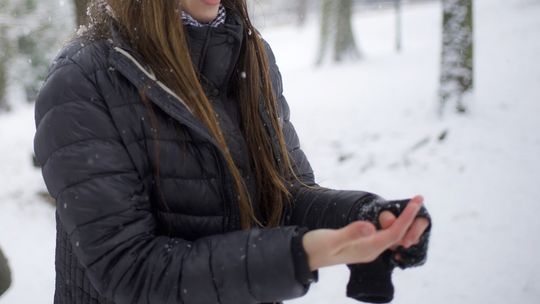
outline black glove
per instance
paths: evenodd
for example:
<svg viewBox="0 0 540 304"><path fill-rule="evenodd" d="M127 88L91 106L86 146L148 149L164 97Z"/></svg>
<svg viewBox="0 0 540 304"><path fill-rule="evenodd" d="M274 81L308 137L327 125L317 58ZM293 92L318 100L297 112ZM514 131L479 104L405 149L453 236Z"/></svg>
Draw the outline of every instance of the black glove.
<svg viewBox="0 0 540 304"><path fill-rule="evenodd" d="M401 260L399 261L395 259L395 254L392 255L391 262L402 269L423 265L426 261L430 234L431 230L431 218L426 208L422 205L416 216L418 218L420 217L428 219L428 226L422 235L420 236L418 244L412 246L406 249L402 246L398 246L395 252L400 254ZM410 200L395 200L393 201L388 201L381 204L381 209L378 214L384 211L391 211L396 217L400 216ZM380 229L380 224L375 226Z"/></svg>
<svg viewBox="0 0 540 304"><path fill-rule="evenodd" d="M380 229L378 218L381 211L390 210L394 215L399 216L409 200L395 201L388 201L372 193L360 191L352 191L336 190L325 188L310 188L300 187L295 194L295 202L285 215L286 223L293 224L313 229L325 228L330 229L338 229L352 222L359 220L369 221ZM403 258L403 262L397 262L393 257L393 251L388 250L371 263L348 265L351 270L351 278L347 290L347 295L360 301L382 303L390 301L393 297L394 290L391 279L392 270L397 266L403 268L422 264L425 260L428 236L431 223L427 230L420 239L420 244L411 247L406 250L402 248L397 248ZM429 215L423 206L418 215L429 219Z"/></svg>
<svg viewBox="0 0 540 304"><path fill-rule="evenodd" d="M347 265L350 270L350 278L347 286L346 293L347 297L363 302L374 303L387 303L393 300L394 288L392 281L392 272L395 266L390 260L391 258L392 252L387 250L374 261L369 263L361 264L353 264Z"/></svg>
<svg viewBox="0 0 540 304"><path fill-rule="evenodd" d="M351 272L350 280L347 286L347 296L363 302L378 303L385 303L389 302L393 299L394 289L392 282L391 276L393 269L397 266L403 269L424 264L426 260L429 236L431 228L431 219L426 208L422 206L416 217L423 217L428 219L429 223L428 227L420 238L419 243L406 249L400 245L395 252L387 250L374 261L369 263L348 265ZM381 228L378 218L383 211L391 211L397 218L411 200L405 200L387 201L383 199L371 197L362 199L359 203L359 207L356 212L358 219L371 222L379 229ZM394 258L397 251L401 256L400 262Z"/></svg>

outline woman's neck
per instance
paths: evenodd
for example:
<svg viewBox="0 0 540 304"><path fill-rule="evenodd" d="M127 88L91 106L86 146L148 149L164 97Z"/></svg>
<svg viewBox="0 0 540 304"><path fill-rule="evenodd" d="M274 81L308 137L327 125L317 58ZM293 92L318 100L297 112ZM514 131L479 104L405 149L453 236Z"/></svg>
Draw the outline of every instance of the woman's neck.
<svg viewBox="0 0 540 304"><path fill-rule="evenodd" d="M208 23L214 20L218 15L219 8L221 4L221 0L183 0L183 10L191 16L196 20L202 23Z"/></svg>
<svg viewBox="0 0 540 304"><path fill-rule="evenodd" d="M182 19L184 24L186 25L198 27L207 26L213 27L217 27L224 23L226 18L226 11L224 7L225 6L220 5L218 11L217 16L210 22L205 23L201 22L192 16L187 12L186 11L182 11Z"/></svg>

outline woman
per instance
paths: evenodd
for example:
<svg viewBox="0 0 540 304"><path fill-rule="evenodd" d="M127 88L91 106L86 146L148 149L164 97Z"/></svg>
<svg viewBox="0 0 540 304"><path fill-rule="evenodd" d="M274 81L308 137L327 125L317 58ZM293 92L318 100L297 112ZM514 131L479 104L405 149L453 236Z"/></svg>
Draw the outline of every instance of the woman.
<svg viewBox="0 0 540 304"><path fill-rule="evenodd" d="M57 201L56 303L271 303L302 296L317 278L317 268L339 264L351 264L352 274L347 295L363 301L388 302L393 295L390 274L395 265L404 268L423 264L431 222L419 196L409 201L388 202L370 192L340 191L318 187L289 118L289 109L282 93L281 78L270 48L249 22L245 1L223 0L186 0L180 1L110 0L93 3L89 30L64 47L56 58L37 100L35 114L37 128L34 147L48 190Z"/></svg>

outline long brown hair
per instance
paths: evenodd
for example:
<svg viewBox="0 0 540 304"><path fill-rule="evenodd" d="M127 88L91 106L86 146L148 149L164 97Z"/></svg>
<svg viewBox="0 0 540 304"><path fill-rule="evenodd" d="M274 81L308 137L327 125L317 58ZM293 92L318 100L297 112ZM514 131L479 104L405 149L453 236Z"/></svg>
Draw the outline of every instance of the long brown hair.
<svg viewBox="0 0 540 304"><path fill-rule="evenodd" d="M278 226L286 204L291 202L288 187L289 180L295 176L285 143L278 116L277 103L270 77L269 64L264 43L250 21L245 0L223 0L223 5L241 16L244 27L244 38L240 58L237 63L234 81L242 116L243 130L248 146L258 189L257 193L263 214L266 218L265 224L256 218L252 204L253 199L249 197L246 185L231 155L221 129L215 117L215 111L204 91L191 60L186 38L186 31L179 15L182 9L182 1L162 0L106 0L114 14L114 19L121 24L125 35L137 52L154 72L157 78L176 93L192 110L194 114L208 129L218 144L226 160L227 166L232 176L239 203L241 225L243 229L251 228L253 221L260 226L273 227ZM101 0L91 4L91 32L106 32L105 20L110 19L102 8L105 0ZM269 118L270 126L266 126L261 118L260 103L263 99L266 113ZM277 147L273 143L272 137L270 133L277 135Z"/></svg>

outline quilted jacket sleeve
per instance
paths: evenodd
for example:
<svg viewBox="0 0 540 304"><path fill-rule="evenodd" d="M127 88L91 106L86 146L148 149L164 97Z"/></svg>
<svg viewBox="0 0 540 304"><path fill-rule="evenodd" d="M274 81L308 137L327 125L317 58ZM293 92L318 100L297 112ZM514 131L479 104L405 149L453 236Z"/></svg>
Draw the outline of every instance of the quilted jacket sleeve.
<svg viewBox="0 0 540 304"><path fill-rule="evenodd" d="M70 58L60 58L50 71L49 76L41 90L35 107L36 132L34 140L34 151L42 167L42 173L49 192L57 201L57 211L62 225L68 234L78 260L86 270L88 276L97 291L117 304L152 303L254 303L284 300L304 295L308 287L296 282L290 245L298 227L283 227L272 229L239 231L204 238L191 242L181 239L156 235L156 223L151 211L149 196L121 140L102 97L93 80L95 73L86 71Z"/></svg>
<svg viewBox="0 0 540 304"><path fill-rule="evenodd" d="M293 207L286 212L285 224L306 227L310 230L322 228L338 229L356 220L370 221L379 228L378 217L382 210L390 210L397 216L409 200L399 201L388 201L375 194L363 191L337 190L321 187L315 182L313 171L304 153L301 148L298 136L290 120L290 110L283 93L282 79L273 53L267 42L266 47L269 58L273 84L277 96L285 139L295 172L301 182L293 181ZM387 251L372 262L364 264L348 265L351 269L351 279L347 287L347 295L360 301L384 303L389 302L393 297L394 292L391 275L396 263L391 257L391 252ZM430 216L424 206L418 216L427 218L430 222L430 226L422 236L419 244L407 249L400 251L402 257L406 257L406 262L402 264L397 263L401 268L422 265L426 259L429 230L431 226ZM401 208L394 208L398 204Z"/></svg>
<svg viewBox="0 0 540 304"><path fill-rule="evenodd" d="M310 230L324 228L337 229L357 220L368 220L372 222L377 222L377 215L373 212L361 212L367 210L372 211L376 209L372 208L377 202L385 200L372 193L361 191L337 190L321 187L315 182L313 171L305 154L300 147L300 142L297 134L290 120L290 110L283 93L281 76L273 53L270 46L266 43L272 74L273 84L281 111L283 133L296 175L303 184L293 180L293 204L291 209L286 212L285 224L306 227ZM347 287L347 296L366 302L389 302L393 297L394 290L391 275L394 266L385 255L380 257L372 263L353 265L357 267L351 273L351 279Z"/></svg>
<svg viewBox="0 0 540 304"><path fill-rule="evenodd" d="M265 41L266 50L269 57L271 76L276 94L282 122L282 129L295 173L300 181L309 187L303 186L297 183L293 190L294 203L292 212L289 212L286 223L303 226L310 229L325 228L340 228L351 222L351 219L355 217L354 213L364 204L382 198L372 193L361 191L337 190L321 187L315 182L314 173L306 156L300 146L299 138L290 119L290 110L286 99L283 94L283 87L281 75L273 52L269 44Z"/></svg>

